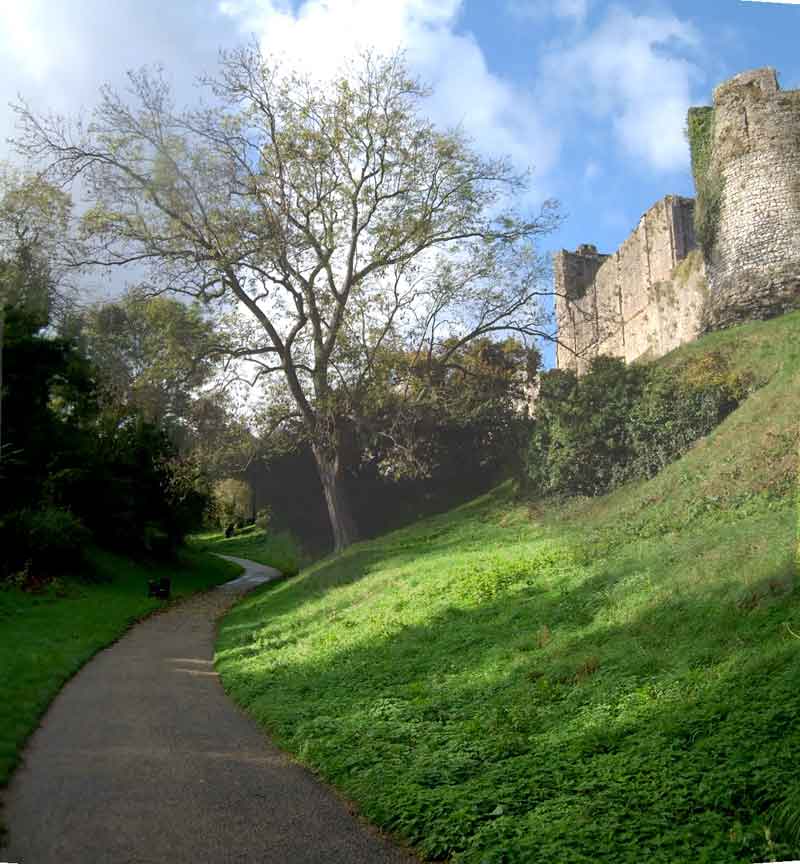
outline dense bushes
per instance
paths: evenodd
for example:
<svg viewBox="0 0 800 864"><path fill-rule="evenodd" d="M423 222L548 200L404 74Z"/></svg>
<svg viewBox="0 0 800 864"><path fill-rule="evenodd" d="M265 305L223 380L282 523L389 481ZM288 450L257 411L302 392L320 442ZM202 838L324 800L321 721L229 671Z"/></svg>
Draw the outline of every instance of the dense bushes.
<svg viewBox="0 0 800 864"><path fill-rule="evenodd" d="M4 304L5 336L3 344L2 449L0 456L0 578L17 577L32 587L58 573L80 570L83 551L90 541L133 555L163 556L171 552L188 530L199 525L208 500L202 473L191 461L180 457L161 425L145 421L140 414L124 405L101 404L97 398L97 370L81 352L75 340L56 337L47 330L48 316L21 295L19 302ZM0 267L0 288L5 275Z"/></svg>
<svg viewBox="0 0 800 864"><path fill-rule="evenodd" d="M572 371L555 370L542 374L533 433L528 452L527 471L532 490L540 494L598 495L629 479L652 476L709 432L735 408L748 391L749 381L731 372L725 357L712 353L671 368L659 365L626 365L619 358L596 357L588 373L579 379Z"/></svg>
<svg viewBox="0 0 800 864"><path fill-rule="evenodd" d="M24 510L13 512L0 520L0 547L3 551L2 555L10 572L21 574L24 582L47 579L65 571L72 572L78 570L83 561L84 550L91 534L80 521L68 511L53 507L46 507L40 510Z"/></svg>

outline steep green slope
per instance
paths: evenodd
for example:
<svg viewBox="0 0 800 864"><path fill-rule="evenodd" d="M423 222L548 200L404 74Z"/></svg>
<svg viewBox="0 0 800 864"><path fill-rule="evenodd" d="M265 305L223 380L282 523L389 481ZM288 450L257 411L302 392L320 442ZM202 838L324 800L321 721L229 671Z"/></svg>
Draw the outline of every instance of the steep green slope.
<svg viewBox="0 0 800 864"><path fill-rule="evenodd" d="M291 581L271 586L248 598L226 617L218 642L217 665L227 689L284 746L354 799L367 817L413 843L425 857L469 862L739 862L800 857L800 638L800 592L795 585L797 519L795 493L800 395L800 313L713 335L677 353L723 351L764 384L714 433L652 481L629 485L602 499L574 501L563 507L519 503L506 487L473 503L319 562Z"/></svg>

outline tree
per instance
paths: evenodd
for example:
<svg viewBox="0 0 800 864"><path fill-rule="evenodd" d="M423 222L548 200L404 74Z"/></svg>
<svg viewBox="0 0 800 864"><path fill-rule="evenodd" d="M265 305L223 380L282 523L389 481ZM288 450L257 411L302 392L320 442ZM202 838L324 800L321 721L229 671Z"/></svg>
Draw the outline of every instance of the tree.
<svg viewBox="0 0 800 864"><path fill-rule="evenodd" d="M67 228L71 210L71 201L64 192L35 175L25 175L9 166L0 163L0 461L3 454L3 351L5 343L7 319L12 311L35 331L44 327L49 321L58 300L64 300L64 271L59 265L61 254L69 245Z"/></svg>
<svg viewBox="0 0 800 864"><path fill-rule="evenodd" d="M518 459L524 442L530 384L536 377L540 360L539 352L511 338L499 341L483 336L453 350L447 340L434 355L421 357L415 352L383 352L375 377L370 402L364 406L358 423L363 450L379 463L381 474L402 479L430 477L443 462L460 460L462 471L489 464L509 466ZM450 452L454 446L460 453Z"/></svg>
<svg viewBox="0 0 800 864"><path fill-rule="evenodd" d="M213 480L245 472L257 453L258 445L236 401L237 392L233 386L238 376L224 361L227 349L226 339L197 303L191 305L163 296L148 296L138 289L130 289L115 302L99 303L67 319L61 327L65 334L80 341L83 351L96 370L100 400L104 410L122 423L134 415L165 429L181 457L188 457Z"/></svg>
<svg viewBox="0 0 800 864"><path fill-rule="evenodd" d="M220 360L225 349L216 335L212 323L205 318L197 305L190 306L168 297L147 297L137 290L130 290L117 301L97 304L67 323L68 330L79 332L85 353L98 370L100 387L106 403L122 414L136 412L149 422L167 427L178 445L192 438L199 406L205 394L225 387Z"/></svg>
<svg viewBox="0 0 800 864"><path fill-rule="evenodd" d="M222 56L218 77L207 80L212 106L177 111L162 77L143 71L130 74L132 105L106 86L90 122L70 124L55 116L35 116L24 104L18 107L22 131L19 146L29 157L46 162L46 177L63 184L80 176L93 205L82 219L87 261L110 267L132 263L147 266L151 292L178 291L209 301L222 299L247 311L252 327L241 329L236 354L256 364L256 377L280 375L292 405L282 419L300 418L318 466L337 550L352 542L357 533L343 485L348 437L373 384L379 354L387 345L445 361L472 340L508 331L526 337L549 336L542 307L542 263L533 242L557 223L555 204L547 202L536 217L521 216L514 207L527 185L505 159L483 158L459 130L439 131L422 115L427 91L409 75L402 57L362 56L334 80L323 84L271 67L252 45Z"/></svg>

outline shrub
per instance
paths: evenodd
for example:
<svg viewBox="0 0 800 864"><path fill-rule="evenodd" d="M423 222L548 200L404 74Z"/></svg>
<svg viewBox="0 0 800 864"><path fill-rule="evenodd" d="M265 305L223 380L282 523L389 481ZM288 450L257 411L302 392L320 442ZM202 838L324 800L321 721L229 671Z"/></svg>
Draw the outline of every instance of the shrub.
<svg viewBox="0 0 800 864"><path fill-rule="evenodd" d="M257 528L265 532L269 531L270 524L272 520L272 512L271 507L267 506L259 510L255 520L255 524Z"/></svg>
<svg viewBox="0 0 800 864"><path fill-rule="evenodd" d="M46 581L63 572L69 573L78 571L83 561L85 549L91 539L91 534L81 521L64 509L52 507L39 510L23 510L7 515L0 525L0 537L3 553L5 576L24 570L30 575L26 582Z"/></svg>
<svg viewBox="0 0 800 864"><path fill-rule="evenodd" d="M711 432L739 403L751 389L750 379L734 374L724 356L712 353L670 368L659 365L625 365L621 359L596 357L586 375L579 378L572 372L556 370L544 374L537 403L534 428L528 451L528 475L533 489L541 494L598 495L629 479L651 477L689 449L695 441Z"/></svg>
<svg viewBox="0 0 800 864"><path fill-rule="evenodd" d="M599 356L593 362L588 373L579 379L571 372L549 372L542 376L542 384L536 408L536 419L528 460L530 477L534 488L541 492L593 495L602 493L613 485L619 466L627 464L632 455L628 419L641 393L646 377L645 368L640 366L627 366L619 359Z"/></svg>
<svg viewBox="0 0 800 864"><path fill-rule="evenodd" d="M620 477L650 477L687 451L694 442L707 435L734 410L750 389L750 382L741 376L733 375L725 358L716 353L686 361L682 366L672 369L654 366L650 371L641 395L629 416L628 427L633 454L630 461L620 472Z"/></svg>

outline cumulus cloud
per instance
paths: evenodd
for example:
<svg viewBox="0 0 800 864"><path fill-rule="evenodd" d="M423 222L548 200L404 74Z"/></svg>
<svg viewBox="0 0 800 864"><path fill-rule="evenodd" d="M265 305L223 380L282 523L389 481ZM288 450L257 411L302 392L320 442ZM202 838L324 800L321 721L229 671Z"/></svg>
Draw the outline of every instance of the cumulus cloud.
<svg viewBox="0 0 800 864"><path fill-rule="evenodd" d="M690 59L700 46L700 36L693 24L670 14L638 15L622 7L614 7L600 24L577 41L552 48L542 62L543 77L540 93L557 94L560 104L570 104L573 111L609 119L618 145L645 167L661 171L679 170L686 166L688 158L683 130L691 98L691 84L702 77L699 67Z"/></svg>
<svg viewBox="0 0 800 864"><path fill-rule="evenodd" d="M535 168L539 176L553 168L559 147L557 127L545 122L528 92L489 71L483 51L471 34L458 31L456 27L463 0L304 0L297 9L287 0L222 0L219 9L236 20L243 32L256 34L265 52L322 78L334 73L345 58L369 47L388 54L402 48L412 69L435 89L429 107L432 119L445 126L461 125L480 149L490 153L509 155L520 169Z"/></svg>

